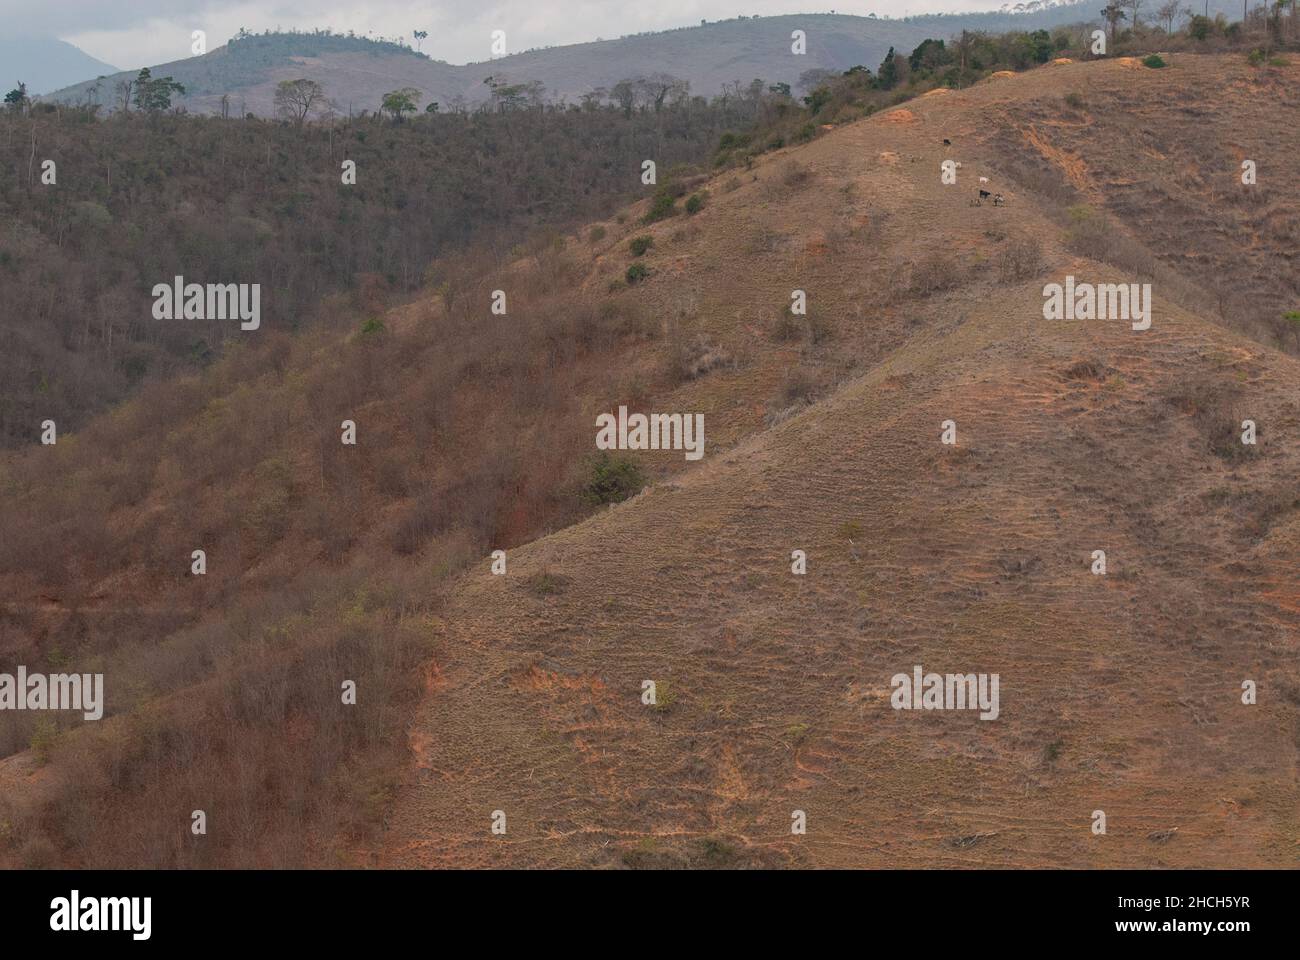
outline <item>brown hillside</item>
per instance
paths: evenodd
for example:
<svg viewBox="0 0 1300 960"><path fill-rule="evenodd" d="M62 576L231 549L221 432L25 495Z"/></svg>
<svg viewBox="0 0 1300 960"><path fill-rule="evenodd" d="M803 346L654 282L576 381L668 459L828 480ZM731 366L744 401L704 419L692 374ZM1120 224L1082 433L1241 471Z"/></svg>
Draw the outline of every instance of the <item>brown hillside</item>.
<svg viewBox="0 0 1300 960"><path fill-rule="evenodd" d="M651 198L573 238L531 244L504 263L477 256L431 264L427 294L391 310L360 296L330 304L332 323L292 336L269 331L196 376L154 386L86 429L0 461L0 664L105 670L106 720L53 733L25 714L0 733L0 864L113 866L459 866L1294 865L1298 849L1300 558L1300 364L1268 323L1297 305L1284 231L1300 209L1277 175L1296 115L1297 66L1256 70L1239 57L1176 56L1164 72L1112 63L1067 63L922 99L679 187L675 215L645 226ZM704 413L708 450L699 464L674 451L638 454L649 488L629 501L594 513L582 500L598 414L623 404L635 411ZM1001 717L893 711L889 678L918 664L939 672L999 674ZM1044 283L1152 281L1153 325L1042 319ZM213 809L211 842L191 844L175 811ZM1241 152L1259 157L1260 195L1234 201ZM357 680L358 705L339 711L339 679ZM982 176L1008 203L972 205ZM1237 443L1242 419L1257 421L1258 446ZM488 552L508 551L508 574L490 575ZM208 574L189 575L193 548L208 551ZM494 289L509 294L508 316L487 312ZM641 705L642 681L658 682L659 707ZM807 292L808 316L789 314L792 290ZM963 164L955 187L939 180L946 159ZM790 835L791 811L807 812L807 836ZM791 550L807 551L807 575L790 573ZM358 444L340 444L342 420L357 422ZM944 420L957 422L957 447L939 443ZM1169 202L1142 203L1156 175ZM1239 702L1245 679L1259 685L1258 705ZM490 834L492 811L507 813L508 834ZM1088 830L1096 809L1108 815L1107 837ZM1096 549L1107 552L1106 576L1088 570ZM1183 89L1197 91L1199 117L1184 111Z"/></svg>
<svg viewBox="0 0 1300 960"><path fill-rule="evenodd" d="M704 412L710 445L704 462L628 502L510 553L507 576L491 576L486 559L462 577L436 624L435 671L410 737L415 760L375 862L395 866L1284 866L1296 863L1300 616L1297 361L1187 309L1217 276L1175 272L1178 223L1215 197L1199 198L1220 169L1228 193L1236 167L1226 125L1198 124L1204 149L1182 142L1165 189L1181 202L1132 218L1113 182L1132 142L1080 135L1060 116L1062 95L1082 88L1094 118L1131 111L1149 126L1178 113L1170 85L1213 86L1199 109L1252 118L1263 170L1281 164L1280 139L1295 126L1295 103L1251 106L1297 79L1295 66L1263 79L1238 60L1181 57L1163 74L1113 63L1065 65L910 104L759 163L736 183L720 176L701 215L657 225L642 297L662 313L687 317L713 347L741 359L641 408ZM1132 269L1079 256L1066 207L1077 201L1120 214L1108 255L1144 246L1156 278L1153 328L1139 334L1123 321L1044 321L1042 286L1070 274L1094 282L1135 282ZM1000 674L1001 717L892 711L889 679L917 664L936 671ZM1221 241L1206 245L1231 282L1266 273L1285 244L1253 243L1235 213L1220 217ZM773 336L794 287L829 333L790 346ZM791 411L782 378L798 366L826 399ZM620 242L598 252L593 285L601 288L627 261ZM1285 306L1286 286L1242 285L1264 312ZM979 175L1009 199L1006 207L969 205ZM1277 186L1265 194L1272 218L1294 216L1296 199ZM1235 443L1242 418L1261 425L1256 449ZM959 187L940 185L944 157L962 161ZM941 421L957 422L957 448L939 444ZM645 679L659 683L659 707L640 703ZM807 811L808 835L791 836L791 811ZM789 572L793 549L808 552L807 576ZM1259 684L1258 706L1239 702L1244 679ZM1089 573L1094 549L1107 551L1107 576ZM490 834L492 811L507 813L507 836ZM1108 816L1107 837L1089 831L1096 809ZM1148 168L1129 165L1134 193Z"/></svg>

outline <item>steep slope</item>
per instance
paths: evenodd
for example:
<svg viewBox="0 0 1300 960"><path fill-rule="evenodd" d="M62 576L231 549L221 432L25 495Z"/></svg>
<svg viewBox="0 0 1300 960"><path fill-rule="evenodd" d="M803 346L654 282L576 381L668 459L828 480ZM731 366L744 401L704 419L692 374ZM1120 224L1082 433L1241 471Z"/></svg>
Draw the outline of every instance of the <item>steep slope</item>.
<svg viewBox="0 0 1300 960"><path fill-rule="evenodd" d="M1295 101L1269 96L1294 85L1296 67L1258 72L1239 58L1178 57L1164 74L1118 62L1057 66L921 99L679 189L709 191L700 210L644 225L649 199L577 236L547 240L501 262L433 263L426 297L390 310L364 296L335 304L338 323L291 335L270 329L199 375L160 385L86 428L2 461L0 664L104 670L105 720L49 730L28 713L0 725L0 863L199 866L546 864L1267 864L1295 862L1297 623L1296 362L1213 310L1212 277L1183 275L1176 249L1151 250L1196 200L1177 187L1235 177L1237 130L1218 118L1249 116L1264 172L1297 122ZM1205 146L1181 153L1171 202L1147 209L1139 233L1104 216L1131 143L1102 136L1068 142L1081 111L1062 97L1080 90L1099 129L1126 106L1175 139L1179 83L1203 90ZM707 456L694 465L679 452L639 454L650 492L581 523L596 414L619 407L705 414ZM1144 281L1148 266L1156 284L1153 326L1042 320L1042 285L1064 279ZM937 671L999 674L1000 717L890 710L890 677L918 665ZM1206 251L1245 277L1277 255L1276 244L1234 215ZM204 845L185 843L175 813L201 803L222 811ZM388 805L412 701L423 688L403 791ZM1250 295L1263 311L1290 309L1285 286L1256 283ZM1285 220L1300 198L1272 187L1259 208ZM972 206L980 175L1009 203ZM507 550L507 576L491 576L487 552ZM1244 418L1259 424L1257 447L1236 442ZM957 186L940 183L942 160L962 163ZM339 703L340 678L358 682L357 705ZM792 290L807 292L809 317L789 314ZM486 310L495 289L509 292L508 316ZM793 809L810 815L806 837L788 833ZM207 549L208 573L190 576L194 547ZM1097 809L1109 815L1109 837L1087 832ZM957 447L939 444L941 422L957 421ZM645 679L658 681L658 708L640 703ZM1245 679L1259 684L1259 705L1240 704ZM343 419L358 423L359 443L340 444ZM509 816L504 838L488 832L493 810ZM808 574L789 572L794 549L808 552ZM1105 577L1088 571L1096 549L1109 555Z"/></svg>
<svg viewBox="0 0 1300 960"><path fill-rule="evenodd" d="M640 409L704 412L710 447L703 463L588 521L508 553L508 574L492 576L487 559L463 578L435 625L436 655L411 739L413 766L375 863L398 866L1288 866L1296 860L1300 610L1297 361L1174 303L1194 298L1195 278L1158 278L1151 330L1136 332L1124 321L1044 321L1043 284L1065 280L1133 283L1138 276L1070 252L1055 208L1004 172L1008 106L1054 102L1075 83L1122 84L1148 104L1164 98L1166 78L1108 62L1043 71L930 98L830 133L810 146L759 162L743 184L714 183L711 203L691 225L659 224L644 298L744 358ZM971 713L891 710L891 676L925 671L1000 675L1001 714L988 722ZM762 342L793 288L805 289L835 336L802 349ZM761 403L792 365L841 383L822 403L772 417L781 403ZM1237 60L1181 58L1186 75L1227 77L1214 109L1232 113L1248 69ZM969 205L979 174L1009 199L1006 207ZM963 161L958 188L939 183L944 157ZM1256 448L1235 441L1244 418L1260 425ZM1086 151L1065 167L1079 174L1105 164ZM592 284L606 283L613 246L595 264ZM658 707L642 704L643 680L657 681ZM807 551L807 575L791 573L791 551ZM939 443L944 420L956 421L957 446ZM792 812L807 813L807 835L791 835ZM1258 684L1259 704L1241 703L1244 680ZM1107 574L1092 574L1093 550L1107 552ZM1106 812L1107 836L1090 832L1095 810ZM1203 170L1218 164L1217 143L1198 158ZM492 834L494 810L505 812L507 833ZM1284 130L1289 105L1267 119Z"/></svg>
<svg viewBox="0 0 1300 960"><path fill-rule="evenodd" d="M1279 306L1300 304L1300 210L1285 167L1300 119L1300 99L1294 94L1295 67L1224 70L1225 60L1183 56L1169 69L1152 72L1131 59L1120 60L1120 69L1092 71L1082 63L1056 68L1052 77L1061 96L1072 94L1071 104L1045 96L1010 105L998 120L999 134L994 141L1002 168L1040 184L1055 177L1055 195L1107 211L1167 270L1194 280L1202 289L1196 305L1262 339L1275 338L1296 347L1300 330L1289 331ZM1150 268L1140 250L1125 267ZM1257 183L1242 183L1248 160Z"/></svg>
<svg viewBox="0 0 1300 960"><path fill-rule="evenodd" d="M471 103L487 99L484 81L490 74L516 83L540 81L550 96L574 101L599 87L609 88L621 80L665 71L690 82L692 93L712 97L727 83L761 78L768 83L786 82L795 88L802 73L816 68L842 71L861 63L875 69L891 47L908 52L928 37L949 37L964 30L1031 30L1090 20L1096 15L1085 3L1025 14L971 14L898 20L827 14L809 14L728 20L666 31L535 50L457 66L387 44L378 47L360 39L306 35L254 36L231 42L202 56L154 66L154 76L170 75L187 87L187 96L177 100L192 112L217 112L222 94L230 96L233 109L270 117L277 82L306 76L321 83L343 113L377 108L384 93L407 85L423 92L423 103L437 101L445 107L461 98ZM81 103L90 94L88 82L57 91L50 98ZM114 83L135 74L125 73L108 78L99 99L110 110ZM806 55L791 54L791 33L798 28L807 35Z"/></svg>

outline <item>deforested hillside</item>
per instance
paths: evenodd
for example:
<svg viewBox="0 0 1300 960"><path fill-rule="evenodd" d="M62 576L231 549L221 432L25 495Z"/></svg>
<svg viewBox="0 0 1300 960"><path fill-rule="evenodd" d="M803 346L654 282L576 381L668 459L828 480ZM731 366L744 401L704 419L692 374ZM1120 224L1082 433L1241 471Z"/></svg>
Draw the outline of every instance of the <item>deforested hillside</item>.
<svg viewBox="0 0 1300 960"><path fill-rule="evenodd" d="M1184 58L1173 69L1149 70L1137 58L1122 58L1119 70L1094 71L1082 65L1062 66L1044 92L1060 92L1008 105L996 124L999 168L1067 205L1066 221L1076 251L1117 258L1125 269L1151 272L1157 265L1198 285L1197 310L1291 351L1300 349L1300 327L1285 317L1300 301L1300 204L1285 172L1300 114L1294 68L1260 65L1254 69L1222 70L1222 61ZM1118 245L1087 220L1083 207L1095 208L1123 226L1124 238ZM978 138L980 122L967 123L960 130Z"/></svg>
<svg viewBox="0 0 1300 960"><path fill-rule="evenodd" d="M1200 110L1254 119L1249 131L1203 123L1199 151L1180 144L1167 214L1178 223L1202 183L1240 184L1235 143L1252 136L1264 170L1294 120L1295 103L1250 113L1248 106L1296 81L1294 66L1262 77L1241 60L1181 58L1164 74L1116 63L1065 66L927 98L830 133L726 185L689 227L658 226L644 296L693 318L716 356L738 350L746 359L655 399L654 410L703 411L713 439L704 463L592 519L513 551L503 577L485 560L461 578L434 626L434 662L411 740L413 764L377 862L405 866L1281 866L1295 863L1297 792L1300 511L1298 361L1249 336L1199 292L1216 280L1173 259L1158 207L1130 224L1103 203L1111 183L1089 177L1139 145L1098 135L1068 152L1053 140L1076 114L1061 98L1077 90L1101 119L1127 104L1155 131L1182 123L1169 83L1217 86ZM997 718L892 710L892 677L914 670L1000 676ZM1099 283L1153 283L1150 329L1121 320L1044 320L1044 285L1070 276ZM1250 234L1228 216L1213 252L1244 277L1259 267ZM1046 170L1024 184L1006 173L1013 158L1033 169L1047 158L1080 195L1052 195ZM1285 287L1258 285L1256 306L1280 313L1295 303ZM791 289L808 293L809 318L786 340ZM1275 180L1259 207L1294 216L1294 196ZM970 205L982 176L1006 203ZM962 163L955 186L940 183L943 160ZM1259 430L1255 446L1240 442L1245 419ZM1260 691L1257 704L1242 703L1247 681ZM1126 260L1150 238L1144 263Z"/></svg>
<svg viewBox="0 0 1300 960"><path fill-rule="evenodd" d="M1179 258L1173 237L1210 191L1241 186L1239 143L1258 155L1260 197L1239 205L1285 224L1299 202L1275 177L1296 113L1297 66L1176 53L1162 70L1115 62L1057 64L926 95L852 122L854 93L832 95L801 145L775 135L749 155L724 136L713 175L669 173L638 202L573 232L497 253L438 258L410 302L340 300L330 322L294 332L270 329L184 376L150 384L106 417L0 461L0 667L102 669L108 678L104 722L55 725L27 714L6 729L0 761L0 857L5 863L98 866L667 866L1284 865L1295 862L1300 622L1299 362L1262 318L1298 309L1279 272L1288 248L1233 213L1197 249L1246 284L1252 315L1218 307L1215 277ZM1133 144L1075 129L1124 130L1111 111L1129 110L1182 136L1177 86L1202 89L1201 147L1166 147L1179 174L1161 182L1171 201L1135 212L1116 201ZM914 670L1000 677L996 715L893 710L892 678ZM598 451L597 420L620 410L703 416L705 451ZM1049 284L1139 284L1129 319L1044 319ZM184 815L198 806L212 814L208 842L191 842ZM356 682L356 705L339 704L344 682ZM1249 131L1216 120L1248 115Z"/></svg>

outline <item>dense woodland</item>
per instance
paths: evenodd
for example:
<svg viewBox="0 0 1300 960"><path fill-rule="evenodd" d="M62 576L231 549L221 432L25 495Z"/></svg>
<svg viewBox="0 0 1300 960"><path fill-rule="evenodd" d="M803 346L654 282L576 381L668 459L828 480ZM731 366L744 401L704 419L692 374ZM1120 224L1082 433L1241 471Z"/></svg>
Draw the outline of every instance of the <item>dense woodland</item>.
<svg viewBox="0 0 1300 960"><path fill-rule="evenodd" d="M0 119L0 309L0 382L0 445L31 442L46 417L72 430L143 382L207 364L233 331L227 323L171 325L152 319L150 289L178 274L196 282L261 283L263 327L292 332L311 322L330 294L364 290L399 297L422 285L435 259L472 243L506 251L534 231L599 218L641 191L640 163L653 157L663 171L705 158L724 131L750 124L758 109L755 100L735 98L710 103L697 100L648 111L539 109L424 116L399 123L364 120L309 124L130 113L95 121L89 111L11 111ZM341 184L341 165L346 158L356 161L356 186ZM43 160L56 160L57 186L41 184Z"/></svg>

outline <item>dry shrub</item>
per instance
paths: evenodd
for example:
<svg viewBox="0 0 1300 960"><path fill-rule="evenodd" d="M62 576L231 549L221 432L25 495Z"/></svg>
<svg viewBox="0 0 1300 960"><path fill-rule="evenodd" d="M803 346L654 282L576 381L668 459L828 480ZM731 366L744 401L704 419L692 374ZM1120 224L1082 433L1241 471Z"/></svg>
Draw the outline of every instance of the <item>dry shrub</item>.
<svg viewBox="0 0 1300 960"><path fill-rule="evenodd" d="M1000 250L996 260L996 269L999 282L1006 284L1013 284L1023 282L1038 276L1043 270L1045 262L1041 243L1037 239L1030 237L1023 237L1008 244Z"/></svg>
<svg viewBox="0 0 1300 960"><path fill-rule="evenodd" d="M783 164L780 171L780 177L781 183L790 188L798 188L804 186L812 180L812 172L798 161L792 159Z"/></svg>
<svg viewBox="0 0 1300 960"><path fill-rule="evenodd" d="M1244 510L1242 531L1251 539L1259 539L1267 535L1272 526L1294 511L1300 510L1300 494L1293 485L1285 485L1264 490L1253 491L1240 498L1240 503Z"/></svg>
<svg viewBox="0 0 1300 960"><path fill-rule="evenodd" d="M320 543L323 558L330 563L338 563L343 560L356 542L361 532L359 514L349 499L342 497L311 497L308 502L305 518L305 533Z"/></svg>
<svg viewBox="0 0 1300 960"><path fill-rule="evenodd" d="M1278 212L1267 220L1265 230L1271 240L1283 249L1295 250L1300 247L1300 216Z"/></svg>
<svg viewBox="0 0 1300 960"><path fill-rule="evenodd" d="M1245 184L1237 183L1233 188L1226 191L1220 198L1233 205L1249 207L1267 207L1272 199L1271 193L1265 184Z"/></svg>
<svg viewBox="0 0 1300 960"><path fill-rule="evenodd" d="M804 331L803 318L795 315L787 308L780 313L773 324L771 332L772 339L778 342L791 342L799 340L802 336Z"/></svg>
<svg viewBox="0 0 1300 960"><path fill-rule="evenodd" d="M773 402L773 406L785 411L793 407L808 404L814 401L818 391L817 378L812 371L804 367L796 367L788 370Z"/></svg>
<svg viewBox="0 0 1300 960"><path fill-rule="evenodd" d="M58 445L6 463L0 476L0 572L26 595L55 594L64 607L46 623L17 607L0 618L0 655L36 669L57 653L89 666L102 659L114 722L62 730L50 743L52 798L12 844L0 841L0 859L98 866L320 866L335 860L322 838L361 836L375 829L405 755L402 736L426 651L417 611L429 593L381 586L411 570L454 569L494 546L522 542L580 515L573 453L591 435L570 407L580 393L606 394L628 369L600 355L658 334L658 318L630 298L591 302L572 295L582 276L558 245L549 242L504 285L487 255L439 261L432 273L441 295L406 328L388 322L383 335L359 334L359 318L340 309L340 325L258 348L236 348L191 379L146 390L139 403ZM700 375L731 360L715 346L695 347L694 306L687 303L675 318L675 347L685 359L674 376ZM176 812L204 808L221 829L195 844ZM115 577L114 613L79 602L110 576ZM484 316L490 292L500 285L510 292L509 317ZM208 576L189 577L189 554L199 545L209 552ZM342 707L338 685L346 678L358 682L358 707ZM343 419L358 421L359 446L339 443ZM12 728L6 753L29 746L33 731ZM424 552L429 563L396 560Z"/></svg>
<svg viewBox="0 0 1300 960"><path fill-rule="evenodd" d="M665 350L662 368L662 377L671 387L688 378L688 372L694 359L699 335L692 333L697 324L698 305L693 297L687 295L679 297L669 309L664 325Z"/></svg>
<svg viewBox="0 0 1300 960"><path fill-rule="evenodd" d="M734 361L730 353L701 334L690 343L679 358L681 377L690 380L696 379L718 368L732 366Z"/></svg>
<svg viewBox="0 0 1300 960"><path fill-rule="evenodd" d="M907 292L916 297L923 297L958 287L967 281L967 272L965 266L952 255L947 253L936 252L927 255L912 266Z"/></svg>
<svg viewBox="0 0 1300 960"><path fill-rule="evenodd" d="M135 713L114 726L86 725L64 736L54 748L53 792L39 815L40 832L28 838L23 850L39 850L43 863L51 861L107 867L305 867L337 864L333 848L315 843L312 835L357 840L376 833L405 747L393 734L420 693L419 661L429 654L419 615L428 603L414 602L412 586L359 579L340 595L338 582L305 599L306 611L284 611L280 617L252 615L238 632L213 635L228 648L212 652L217 674L180 697ZM182 813L199 807L221 827L195 843ZM356 705L342 704L341 683L356 682Z"/></svg>
<svg viewBox="0 0 1300 960"><path fill-rule="evenodd" d="M424 491L405 507L399 517L393 534L392 545L395 552L402 556L409 556L418 552L428 540L445 529L448 519L437 496L431 492Z"/></svg>
<svg viewBox="0 0 1300 960"><path fill-rule="evenodd" d="M1117 227L1109 217L1088 207L1076 206L1070 209L1071 225L1067 232L1067 245L1072 252L1105 263L1109 263L1134 276L1151 278L1158 268L1155 258L1148 250Z"/></svg>
<svg viewBox="0 0 1300 960"><path fill-rule="evenodd" d="M1180 412L1191 416L1210 451L1223 459L1236 460L1251 456L1256 448L1242 443L1240 437L1242 429L1241 425L1244 415L1240 406L1240 391L1236 384L1203 375L1183 381L1165 396L1166 401Z"/></svg>
<svg viewBox="0 0 1300 960"><path fill-rule="evenodd" d="M834 327L827 315L820 312L815 311L806 315L806 334L809 345L815 346L833 338L835 331Z"/></svg>
<svg viewBox="0 0 1300 960"><path fill-rule="evenodd" d="M553 572L548 568L544 568L526 579L525 584L529 591L536 596L541 597L556 595L563 593L569 583L569 578Z"/></svg>
<svg viewBox="0 0 1300 960"><path fill-rule="evenodd" d="M1048 207L1062 210L1079 202L1080 196L1078 191L1065 175L1061 168L1035 153L1027 153L1017 137L999 143L1003 157L995 172L1008 180L1016 183L1021 190L1035 194L1045 202Z"/></svg>
<svg viewBox="0 0 1300 960"><path fill-rule="evenodd" d="M1088 380L1100 382L1106 379L1107 367L1095 359L1080 359L1071 364L1064 372L1067 379L1078 380Z"/></svg>

